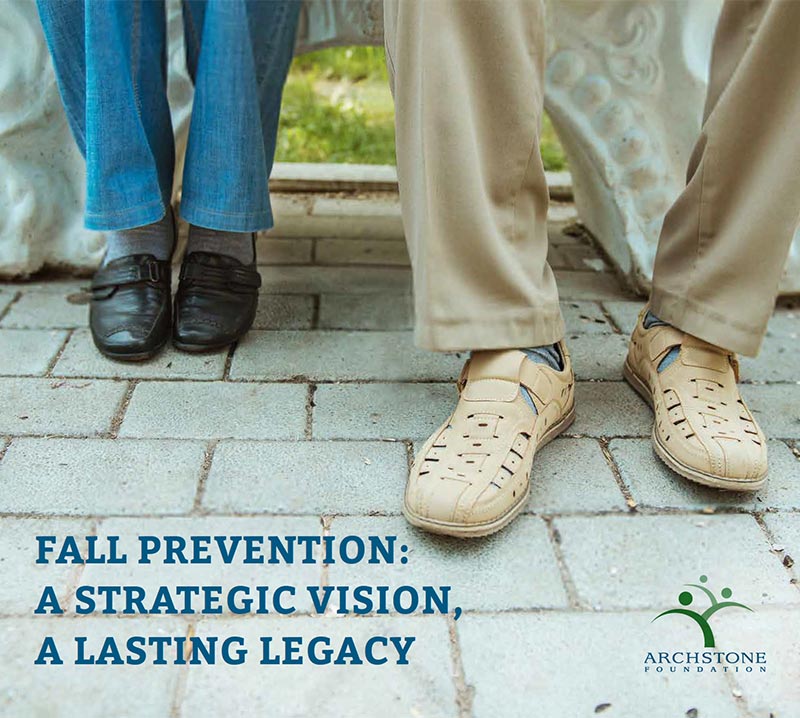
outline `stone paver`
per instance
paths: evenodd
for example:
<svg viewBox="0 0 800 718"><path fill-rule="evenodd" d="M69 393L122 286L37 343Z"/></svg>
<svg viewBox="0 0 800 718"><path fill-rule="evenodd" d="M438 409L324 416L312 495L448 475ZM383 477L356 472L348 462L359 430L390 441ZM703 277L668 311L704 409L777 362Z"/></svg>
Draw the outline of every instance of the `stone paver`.
<svg viewBox="0 0 800 718"><path fill-rule="evenodd" d="M316 390L312 429L313 438L325 439L336 438L361 439L388 438L417 438L427 436L446 419L456 402L456 390L451 384L410 384L389 383L381 384L322 385Z"/></svg>
<svg viewBox="0 0 800 718"><path fill-rule="evenodd" d="M566 327L566 336L568 341L572 336L580 334L610 334L614 332L613 327L609 324L598 303L586 301L563 301L560 306Z"/></svg>
<svg viewBox="0 0 800 718"><path fill-rule="evenodd" d="M306 267L281 266L271 267L261 266L259 270L263 281L262 293L292 294L300 294L342 292L357 294L392 293L410 293L411 281L410 268L360 267L324 267L320 266Z"/></svg>
<svg viewBox="0 0 800 718"><path fill-rule="evenodd" d="M311 262L312 254L313 240L309 239L294 238L284 239L267 237L260 235L256 242L256 254L258 263L264 265L307 264Z"/></svg>
<svg viewBox="0 0 800 718"><path fill-rule="evenodd" d="M461 369L465 356L422 351L414 347L411 332L276 331L272 332L251 331L239 344L231 366L230 377L234 379L255 379L265 381L276 381L299 378L304 380L323 381L380 380L385 381L454 381Z"/></svg>
<svg viewBox="0 0 800 718"><path fill-rule="evenodd" d="M135 635L186 636L186 622L160 616L157 623L146 619L117 620L87 617L80 620L65 620L57 618L19 619L0 619L0 698L0 713L6 718L30 718L35 715L56 718L119 716L127 718L166 718L170 716L172 700L180 679L180 671L175 667L156 665L103 667L80 665L72 665L76 657L76 636L87 636L87 653L99 651L105 636L113 636L123 648L126 638ZM45 636L52 636L64 660L64 665L33 666ZM114 680L98 681L100 675Z"/></svg>
<svg viewBox="0 0 800 718"><path fill-rule="evenodd" d="M610 272L578 271L572 270L555 270L555 275L558 287L559 297L563 300L607 300L622 299L626 296L614 274Z"/></svg>
<svg viewBox="0 0 800 718"><path fill-rule="evenodd" d="M722 675L644 674L643 662L648 650L685 650L696 645L699 630L688 622L676 623L666 641L655 644L651 613L597 614L540 613L485 616L464 616L457 625L461 645L466 682L474 688L474 717L479 718L528 718L532 715L553 716L593 716L597 714L633 718L646 714L650 718L671 718L696 715L732 718L738 715L734 698Z"/></svg>
<svg viewBox="0 0 800 718"><path fill-rule="evenodd" d="M129 560L124 564L89 564L79 579L82 585L129 585L142 586L151 598L161 585L172 587L189 585L230 587L242 585L251 588L261 585L273 586L288 585L296 588L293 603L298 612L310 613L313 605L307 586L319 586L322 576L321 564L298 561L290 565L282 561L272 564L244 562L245 544L241 541L232 561L226 564L213 543L209 547L210 563L174 563L163 569L159 564L164 558L164 552L152 555L153 564L138 564L139 537L192 536L216 537L275 536L300 536L319 537L323 531L321 521L315 517L290 518L282 517L226 517L117 518L104 519L98 526L99 546L106 546L108 536L119 536L119 548L128 554ZM269 541L263 542L263 554L267 560L271 556ZM222 614L232 615L225 600L221 604ZM68 608L74 614L76 604L74 599ZM225 545L229 550L232 545L229 540Z"/></svg>
<svg viewBox="0 0 800 718"><path fill-rule="evenodd" d="M783 307L777 307L769 322L766 336L768 340L774 337L780 337L786 339L796 339L800 338L800 309L791 309ZM765 346L770 342L765 341Z"/></svg>
<svg viewBox="0 0 800 718"><path fill-rule="evenodd" d="M798 368L800 361L798 354L798 347L800 343L796 337L786 336L777 334L765 340L757 357L739 357L740 363L740 380L748 382L797 382Z"/></svg>
<svg viewBox="0 0 800 718"><path fill-rule="evenodd" d="M0 545L2 549L0 556L0 571L5 579L0 584L0 615L30 615L39 603L44 587L50 585L55 589L60 605L64 606L69 594L69 589L73 580L80 571L77 564L36 564L39 549L35 536L48 535L61 537L68 535L80 537L89 535L93 523L88 520L14 518L6 517L0 523ZM85 552L86 542L79 538L78 542L81 552Z"/></svg>
<svg viewBox="0 0 800 718"><path fill-rule="evenodd" d="M230 621L204 620L198 626L198 635L242 635L255 653L244 666L192 666L189 670L185 695L179 716L273 716L277 718L298 718L302 716L340 716L350 718L369 718L378 712L385 716L424 716L428 718L456 718L457 712L446 623L442 617L375 617L352 619L299 617L295 619L266 619ZM332 647L338 648L344 636L352 636L360 647L371 636L416 636L408 653L409 664L399 666L389 663L381 666L325 665L259 665L261 636L271 636L273 645L282 643L283 637L298 636L307 641L318 635L330 637Z"/></svg>
<svg viewBox="0 0 800 718"><path fill-rule="evenodd" d="M185 513L191 510L204 457L205 446L202 442L181 441L147 441L22 438L13 440L0 465L0 512L73 515Z"/></svg>
<svg viewBox="0 0 800 718"><path fill-rule="evenodd" d="M226 351L209 354L191 354L177 351L169 344L156 357L144 362L116 362L102 356L95 347L88 329L81 329L74 332L53 370L53 376L80 377L182 379L209 380L222 378L227 354Z"/></svg>
<svg viewBox="0 0 800 718"><path fill-rule="evenodd" d="M91 380L74 380L31 378L0 378L0 434L18 435L37 434L60 434L74 436L94 436L110 430L112 420L125 393L127 384L123 382Z"/></svg>
<svg viewBox="0 0 800 718"><path fill-rule="evenodd" d="M769 441L769 477L766 486L758 492L730 492L703 486L685 479L668 469L654 452L650 439L616 439L611 441L609 447L623 479L630 489L633 497L640 505L661 508L699 509L736 506L759 511L774 508L800 509L800 462L783 442Z"/></svg>
<svg viewBox="0 0 800 718"><path fill-rule="evenodd" d="M604 301L603 305L606 310L614 322L627 338L631 335L635 327L638 316L645 303L644 301Z"/></svg>
<svg viewBox="0 0 800 718"><path fill-rule="evenodd" d="M599 443L593 439L576 439L560 437L546 446L537 453L533 464L531 498L525 511L541 513L578 512L589 511L626 510L627 506L610 468L604 457Z"/></svg>
<svg viewBox="0 0 800 718"><path fill-rule="evenodd" d="M645 403L626 382L577 382L576 387L576 421L568 431L571 434L581 434L595 437L606 436L649 436L652 429L652 413Z"/></svg>
<svg viewBox="0 0 800 718"><path fill-rule="evenodd" d="M774 718L794 716L800 703L800 662L796 659L800 653L800 611L774 610L761 610L752 613L727 611L719 613L714 628L717 646L727 651L760 651L766 653L767 673L748 673L744 670L731 674L733 686L742 694L750 716L757 718Z"/></svg>
<svg viewBox="0 0 800 718"><path fill-rule="evenodd" d="M67 332L58 330L30 330L0 329L0 375L35 376L45 374L56 355L66 339Z"/></svg>
<svg viewBox="0 0 800 718"><path fill-rule="evenodd" d="M253 325L253 329L311 329L314 313L314 300L313 296L293 295L278 295L262 293L259 298L257 313Z"/></svg>
<svg viewBox="0 0 800 718"><path fill-rule="evenodd" d="M409 258L405 241L389 240L319 239L316 243L316 262L323 265L359 264L364 265L409 266Z"/></svg>
<svg viewBox="0 0 800 718"><path fill-rule="evenodd" d="M61 295L48 292L40 292L24 291L0 323L1 327L16 328L35 328L46 329L69 328L84 326L88 320L88 294L74 292ZM0 296L0 305L2 305L2 296Z"/></svg>
<svg viewBox="0 0 800 718"><path fill-rule="evenodd" d="M771 551L768 541L751 515L706 515L612 516L599 517L566 517L556 519L555 526L560 535L562 551L580 600L584 605L603 610L626 608L667 608L675 604L684 583L696 582L701 575L709 576L709 586L730 586L738 599L748 605L800 602L800 593L788 583L782 566Z"/></svg>
<svg viewBox="0 0 800 718"><path fill-rule="evenodd" d="M259 512L282 514L346 514L399 513L408 464L405 444L397 442L222 442L217 447L205 490L203 506L212 513Z"/></svg>
<svg viewBox="0 0 800 718"><path fill-rule="evenodd" d="M325 294L320 297L319 327L325 329L353 329L386 331L412 329L413 325L413 309L411 296L407 294L391 295L374 294L369 296L346 294Z"/></svg>
<svg viewBox="0 0 800 718"><path fill-rule="evenodd" d="M780 384L756 386L747 385L741 386L741 393L766 435L771 438L800 439L800 383L793 384Z"/></svg>
<svg viewBox="0 0 800 718"><path fill-rule="evenodd" d="M407 563L372 565L368 563L352 564L337 563L329 566L329 584L334 585L387 585L394 587L405 585L451 585L451 605L466 610L492 610L561 607L567 606L567 599L544 521L534 517L521 517L503 531L485 539L466 540L435 536L412 528L400 517L382 518L342 518L332 520L330 532L332 536L355 535L397 535L397 546L408 545Z"/></svg>
<svg viewBox="0 0 800 718"><path fill-rule="evenodd" d="M274 384L270 385L226 383L147 382L138 385L134 391L120 430L120 436L129 437L172 438L189 439L193 438L284 439L301 439L305 430L307 387L299 384Z"/></svg>
<svg viewBox="0 0 800 718"><path fill-rule="evenodd" d="M567 338L566 343L572 359L574 371L577 381L593 380L618 381L623 378L622 369L627 350L627 338L617 334L607 335L578 335Z"/></svg>

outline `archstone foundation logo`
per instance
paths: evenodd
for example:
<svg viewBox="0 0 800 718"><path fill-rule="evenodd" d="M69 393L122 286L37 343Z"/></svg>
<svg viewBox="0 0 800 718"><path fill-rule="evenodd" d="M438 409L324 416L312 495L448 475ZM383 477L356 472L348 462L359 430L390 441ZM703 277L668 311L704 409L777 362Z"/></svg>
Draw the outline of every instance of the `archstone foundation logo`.
<svg viewBox="0 0 800 718"><path fill-rule="evenodd" d="M766 672L766 653L755 651L726 651L705 650L701 651L648 651L644 661L645 672L705 672ZM720 591L721 601L706 585L709 579L705 574L699 577L700 583L684 584L688 587L698 589L708 598L710 604L703 612L686 608L695 602L695 597L690 590L682 591L677 598L682 607L663 611L654 618L653 622L666 616L673 615L686 616L696 623L702 631L705 649L715 649L716 641L710 622L711 617L720 610L728 608L738 608L752 612L751 608L736 601L729 600L733 594L732 588L725 587Z"/></svg>

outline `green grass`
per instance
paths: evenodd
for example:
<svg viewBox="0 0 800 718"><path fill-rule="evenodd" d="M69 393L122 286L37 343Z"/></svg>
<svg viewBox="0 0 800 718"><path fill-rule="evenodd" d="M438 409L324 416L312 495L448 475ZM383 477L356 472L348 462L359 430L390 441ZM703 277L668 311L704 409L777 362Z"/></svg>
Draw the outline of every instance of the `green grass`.
<svg viewBox="0 0 800 718"><path fill-rule="evenodd" d="M389 89L383 49L374 47L328 48L295 58L285 87L277 147L277 160L291 162L319 162L385 164L395 164L393 103ZM543 124L541 151L546 170L558 170L566 168L564 153L548 117Z"/></svg>

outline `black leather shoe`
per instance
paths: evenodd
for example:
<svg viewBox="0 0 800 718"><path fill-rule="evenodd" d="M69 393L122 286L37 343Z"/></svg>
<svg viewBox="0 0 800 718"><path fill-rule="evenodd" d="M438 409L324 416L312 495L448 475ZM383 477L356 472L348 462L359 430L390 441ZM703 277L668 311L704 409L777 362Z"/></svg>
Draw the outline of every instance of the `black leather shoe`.
<svg viewBox="0 0 800 718"><path fill-rule="evenodd" d="M255 264L245 265L234 258L226 255L203 252L193 252L185 257L181 269L180 282L175 299L173 342L176 348L190 352L198 352L218 350L236 341L250 329L255 317L261 280Z"/></svg>
<svg viewBox="0 0 800 718"><path fill-rule="evenodd" d="M93 278L91 287L92 297L90 307L90 328L94 342L101 353L110 358L122 361L140 361L154 356L165 344L169 338L171 325L171 262L157 260L151 255L130 255L112 261L98 270Z"/></svg>

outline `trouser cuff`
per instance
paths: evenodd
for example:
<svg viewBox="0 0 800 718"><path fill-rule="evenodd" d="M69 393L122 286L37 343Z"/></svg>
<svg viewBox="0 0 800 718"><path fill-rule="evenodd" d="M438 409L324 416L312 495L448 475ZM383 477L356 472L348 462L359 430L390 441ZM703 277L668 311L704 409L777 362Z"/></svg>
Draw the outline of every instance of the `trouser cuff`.
<svg viewBox="0 0 800 718"><path fill-rule="evenodd" d="M443 321L417 320L415 328L415 342L421 348L434 351L461 351L521 348L553 344L563 338L565 329L560 309L557 305L540 309L534 309L512 316L495 316L484 318L471 318Z"/></svg>
<svg viewBox="0 0 800 718"><path fill-rule="evenodd" d="M753 357L757 354L766 331L768 316L760 325L748 325L738 321L734 317L735 311L725 315L716 309L682 296L677 296L654 286L650 299L650 310L660 319L711 344L742 355Z"/></svg>

